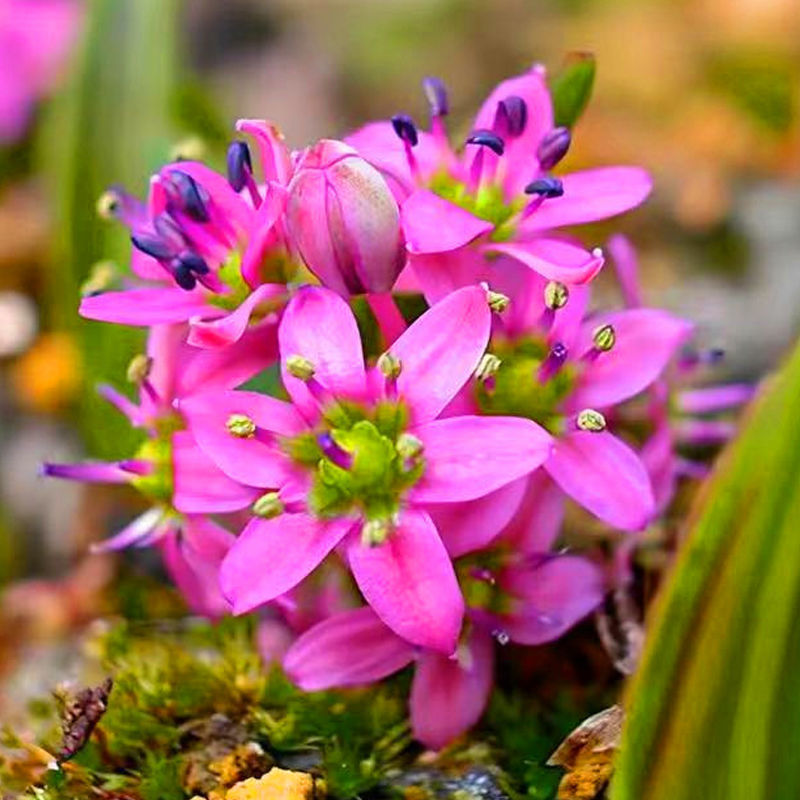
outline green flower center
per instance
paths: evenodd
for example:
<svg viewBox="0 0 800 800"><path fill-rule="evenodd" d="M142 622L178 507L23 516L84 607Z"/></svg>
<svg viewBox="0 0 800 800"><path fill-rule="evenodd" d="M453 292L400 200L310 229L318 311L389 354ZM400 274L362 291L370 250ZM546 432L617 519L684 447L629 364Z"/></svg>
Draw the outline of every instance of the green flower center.
<svg viewBox="0 0 800 800"><path fill-rule="evenodd" d="M493 224L495 228L489 236L494 241L505 241L511 238L513 234L512 218L522 209L525 203L524 196L509 203L504 200L502 186L492 183L483 185L474 193L465 183L458 181L446 172L441 172L432 177L429 187L432 192L476 216Z"/></svg>
<svg viewBox="0 0 800 800"><path fill-rule="evenodd" d="M455 563L456 575L467 606L472 609L478 609L495 614L501 615L511 612L513 605L513 599L501 589L495 578L507 561L507 553L499 548L458 558Z"/></svg>
<svg viewBox="0 0 800 800"><path fill-rule="evenodd" d="M371 535L378 538L387 536L393 519L399 511L403 494L420 479L424 470L421 443L405 431L408 416L405 407L399 403L383 402L371 409L364 409L354 404L338 404L327 409L319 428L284 441L284 450L297 463L313 471L312 485L308 498L309 510L317 516L325 519L359 512L371 524Z"/></svg>
<svg viewBox="0 0 800 800"><path fill-rule="evenodd" d="M512 342L507 340L494 340L491 350L501 361L491 380L483 383L476 382L475 399L482 412L488 415L518 416L533 420L554 434L561 432L563 418L560 409L562 403L572 390L575 382L574 368L567 363L545 381L539 381L539 371L549 352L547 345L543 340L527 338Z"/></svg>
<svg viewBox="0 0 800 800"><path fill-rule="evenodd" d="M133 478L131 483L140 493L153 503L166 504L171 504L173 493L173 473L171 440L166 436L153 439L147 439L138 449L134 458L152 463L153 469L149 474Z"/></svg>
<svg viewBox="0 0 800 800"><path fill-rule="evenodd" d="M250 295L251 290L241 274L241 254L234 250L216 272L217 277L228 290L223 294L212 293L207 300L212 304L229 311L234 310ZM297 270L297 266L283 250L275 250L269 252L260 267L260 283L286 283L290 281Z"/></svg>

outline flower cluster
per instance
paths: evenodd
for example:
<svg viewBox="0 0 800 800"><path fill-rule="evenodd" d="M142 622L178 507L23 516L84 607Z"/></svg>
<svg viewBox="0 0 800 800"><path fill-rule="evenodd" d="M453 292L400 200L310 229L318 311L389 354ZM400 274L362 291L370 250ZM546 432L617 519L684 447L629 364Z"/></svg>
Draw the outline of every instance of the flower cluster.
<svg viewBox="0 0 800 800"><path fill-rule="evenodd" d="M642 203L651 188L647 174L636 167L607 167L555 177L552 173L570 146L571 131L556 125L543 68L539 67L499 85L485 102L463 147L452 149L446 131L448 96L439 80L425 81L433 122L425 133L406 115L368 125L342 141L323 140L300 152L290 152L276 128L266 121L242 120L227 156L227 176L190 160L168 164L152 178L146 203L114 188L101 199L101 211L129 227L133 246L130 275L94 274L80 308L86 318L149 327L148 352L132 361L128 377L139 389L136 403L108 386L100 391L146 434L138 453L112 464L45 465L50 476L131 484L150 500L150 509L99 548L156 546L194 611L211 616L259 612L261 649L307 690L372 682L415 662L410 713L415 736L437 748L477 722L492 686L494 641L534 645L554 640L600 605L606 592L625 572L603 547L565 547L564 510L572 501L596 519L611 541L634 540L668 505L677 475L699 469L676 456L676 443L691 424L697 436L723 424L714 420L676 421L676 408L706 414L745 400L746 386L676 396L666 370L689 370L691 324L665 311L641 306L631 246L618 237L611 244L628 307L608 313L590 313L588 285L605 263L601 249L587 249L566 227L615 215ZM645 410L635 426L627 410L635 397ZM257 145L258 167L245 136Z"/></svg>

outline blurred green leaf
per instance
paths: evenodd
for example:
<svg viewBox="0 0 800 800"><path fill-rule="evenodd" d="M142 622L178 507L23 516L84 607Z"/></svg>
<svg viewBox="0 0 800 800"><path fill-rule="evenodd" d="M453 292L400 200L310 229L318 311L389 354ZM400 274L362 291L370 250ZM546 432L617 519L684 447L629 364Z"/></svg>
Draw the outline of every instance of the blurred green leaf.
<svg viewBox="0 0 800 800"><path fill-rule="evenodd" d="M93 387L99 380L122 381L129 358L143 347L143 333L139 330L81 320L78 316L79 288L95 261L109 259L124 267L128 263L130 247L126 231L120 226L100 220L95 211L97 199L110 184L122 184L135 193L145 194L149 175L167 158L177 133L172 129L170 102L176 97L178 0L88 0L86 38L68 87L54 100L45 123L39 149L53 206L57 235L46 312L50 326L75 332L83 350L86 386L81 399L80 417L87 444L95 456L121 456L134 445L134 435L125 421L97 397Z"/></svg>
<svg viewBox="0 0 800 800"><path fill-rule="evenodd" d="M554 108L555 125L573 128L587 106L593 87L596 69L595 55L588 53L573 53L568 56L562 71L551 80L551 90Z"/></svg>
<svg viewBox="0 0 800 800"><path fill-rule="evenodd" d="M738 440L732 445L703 494L682 553L649 621L649 639L643 661L627 695L628 720L611 795L614 800L788 800L800 797L800 771L797 758L800 745L800 419L800 346L755 406Z"/></svg>

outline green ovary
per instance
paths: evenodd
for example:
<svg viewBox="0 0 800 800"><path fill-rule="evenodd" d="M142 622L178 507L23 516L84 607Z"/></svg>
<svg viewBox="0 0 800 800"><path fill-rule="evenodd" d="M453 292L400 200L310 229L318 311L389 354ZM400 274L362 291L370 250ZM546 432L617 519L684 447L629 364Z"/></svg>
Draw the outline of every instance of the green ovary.
<svg viewBox="0 0 800 800"><path fill-rule="evenodd" d="M482 412L489 415L518 416L530 419L538 423L554 434L560 433L563 419L559 410L562 403L572 390L574 383L574 372L572 366L566 365L542 384L537 378L539 369L547 356L548 348L543 341L529 338L513 342L503 341L493 343L492 352L500 358L502 362L490 385L476 384L475 399Z"/></svg>
<svg viewBox="0 0 800 800"><path fill-rule="evenodd" d="M152 471L149 475L135 477L130 483L146 498L155 503L171 504L173 493L173 478L171 436L167 435L156 439L147 439L136 452L135 459L149 462L154 466Z"/></svg>
<svg viewBox="0 0 800 800"><path fill-rule="evenodd" d="M298 463L313 471L312 485L308 498L309 510L318 517L329 518L358 512L367 520L391 521L399 511L403 494L418 481L425 469L422 457L404 458L398 451L398 443L406 423L405 409L398 404L384 403L368 411L353 405L339 405L328 409L320 429L286 441L284 447L289 456ZM335 444L350 462L346 469L326 455L319 442L319 435L329 435Z"/></svg>
<svg viewBox="0 0 800 800"><path fill-rule="evenodd" d="M473 192L464 184L446 173L439 173L432 178L429 187L432 192L495 226L495 230L491 232L490 238L495 241L504 241L512 237L513 227L509 224L512 218L520 211L524 204L524 198L507 203L503 195L502 187L493 183L481 186L477 192Z"/></svg>

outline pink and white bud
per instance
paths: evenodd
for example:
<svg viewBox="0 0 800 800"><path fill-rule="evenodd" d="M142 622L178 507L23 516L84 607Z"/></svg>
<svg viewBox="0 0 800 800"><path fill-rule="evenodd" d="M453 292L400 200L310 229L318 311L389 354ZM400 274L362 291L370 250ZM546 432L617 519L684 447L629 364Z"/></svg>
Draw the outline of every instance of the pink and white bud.
<svg viewBox="0 0 800 800"><path fill-rule="evenodd" d="M353 148L336 140L320 140L302 155L288 189L287 220L289 234L306 264L324 285L343 295L390 291L405 263L406 256L398 206L380 172L359 156Z"/></svg>

